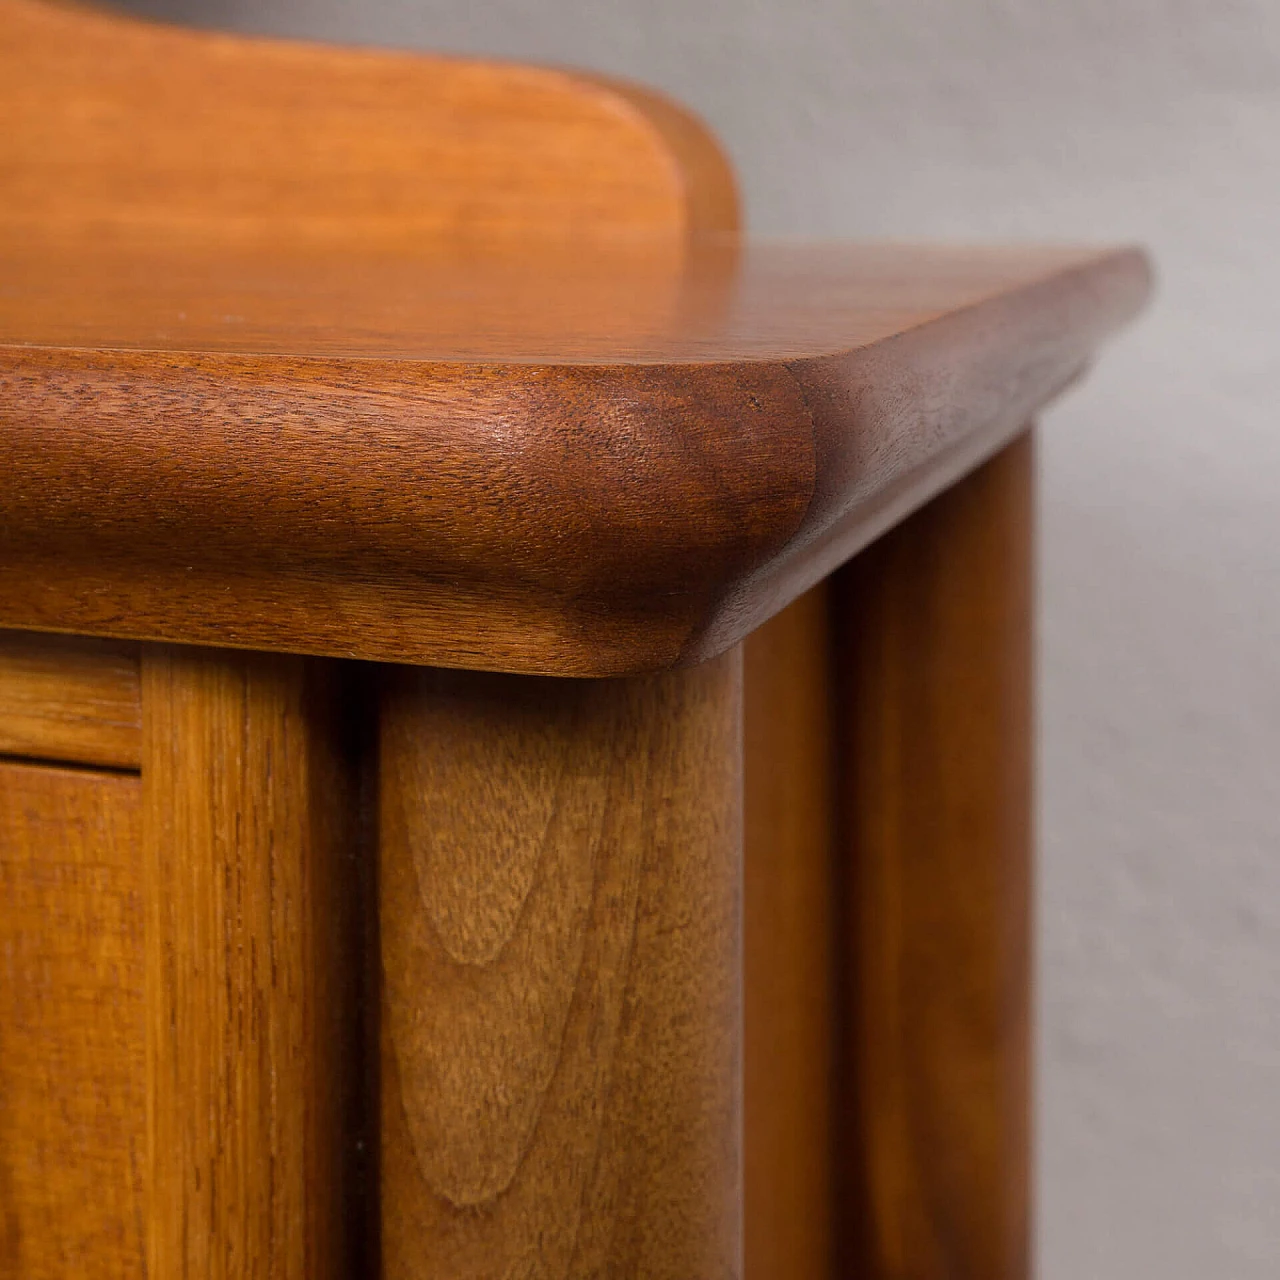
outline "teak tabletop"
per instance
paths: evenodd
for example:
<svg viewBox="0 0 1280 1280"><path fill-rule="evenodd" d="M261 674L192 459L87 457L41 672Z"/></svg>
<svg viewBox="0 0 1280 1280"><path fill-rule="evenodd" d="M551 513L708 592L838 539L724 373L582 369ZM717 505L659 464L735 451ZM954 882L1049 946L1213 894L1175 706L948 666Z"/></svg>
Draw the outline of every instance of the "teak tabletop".
<svg viewBox="0 0 1280 1280"><path fill-rule="evenodd" d="M0 385L8 547L0 578L0 622L14 626L535 673L629 675L707 659L730 647L888 527L1010 439L1044 402L1081 373L1099 343L1142 304L1149 278L1140 252L745 243L724 235L685 243L640 237L582 247L545 238L370 255L348 247L239 246L103 236L86 245L15 233L0 251Z"/></svg>
<svg viewBox="0 0 1280 1280"><path fill-rule="evenodd" d="M741 232L732 168L701 121L651 90L569 70L184 31L55 0L0 0L0 1276L33 1280L589 1280L1027 1280L1028 1266L1033 420L1145 301L1150 268L1138 249L760 243Z"/></svg>

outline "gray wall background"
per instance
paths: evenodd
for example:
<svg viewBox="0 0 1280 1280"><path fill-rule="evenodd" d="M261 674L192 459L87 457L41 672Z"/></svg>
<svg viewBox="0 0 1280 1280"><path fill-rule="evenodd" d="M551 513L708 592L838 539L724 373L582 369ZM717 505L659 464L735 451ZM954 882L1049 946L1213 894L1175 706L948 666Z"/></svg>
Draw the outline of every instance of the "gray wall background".
<svg viewBox="0 0 1280 1280"><path fill-rule="evenodd" d="M750 226L759 233L908 237L1141 240L1153 249L1163 279L1154 312L1105 359L1088 385L1048 415L1042 434L1038 1255L1042 1280L1273 1280L1280 1272L1280 432L1280 4L1265 0L526 0L132 0L136 10L219 27L579 64L656 84L700 111L727 144L742 177Z"/></svg>

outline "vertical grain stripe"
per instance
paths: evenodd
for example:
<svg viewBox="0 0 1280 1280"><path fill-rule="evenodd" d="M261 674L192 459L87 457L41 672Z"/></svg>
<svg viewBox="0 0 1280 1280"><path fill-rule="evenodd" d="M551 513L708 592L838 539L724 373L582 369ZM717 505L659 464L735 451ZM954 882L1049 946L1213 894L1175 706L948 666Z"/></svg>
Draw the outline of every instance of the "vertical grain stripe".
<svg viewBox="0 0 1280 1280"><path fill-rule="evenodd" d="M143 831L147 885L147 1059L150 1275L205 1280L321 1280L346 1274L350 1143L349 1083L362 1051L351 1001L357 962L352 806L333 709L333 667L303 659L150 647L144 650Z"/></svg>

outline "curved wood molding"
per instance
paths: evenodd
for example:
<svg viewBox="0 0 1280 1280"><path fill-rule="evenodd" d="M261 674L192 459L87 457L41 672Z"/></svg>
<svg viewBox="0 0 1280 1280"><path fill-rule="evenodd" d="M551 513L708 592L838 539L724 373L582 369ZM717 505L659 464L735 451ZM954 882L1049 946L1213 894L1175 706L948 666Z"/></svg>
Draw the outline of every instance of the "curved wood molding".
<svg viewBox="0 0 1280 1280"><path fill-rule="evenodd" d="M213 255L148 287L143 259L111 258L130 285L38 263L0 301L0 625L536 673L606 676L658 670L723 651L888 526L992 453L1086 365L1105 336L1140 307L1149 281L1141 254L828 248L690 252L684 272L665 262L646 275L644 253L578 254L576 275L557 254L527 257L521 267L415 259L391 268L347 258L337 279L306 259L228 260L232 282L206 286L222 260ZM85 282L79 311L40 304L74 278Z"/></svg>
<svg viewBox="0 0 1280 1280"><path fill-rule="evenodd" d="M0 626L542 674L617 675L656 671L721 653L888 526L987 457L1081 370L1107 335L1140 307L1149 283L1139 252L751 246L723 233L737 221L732 179L714 140L687 112L645 91L560 71L189 32L36 0L0 0L0 496Z"/></svg>

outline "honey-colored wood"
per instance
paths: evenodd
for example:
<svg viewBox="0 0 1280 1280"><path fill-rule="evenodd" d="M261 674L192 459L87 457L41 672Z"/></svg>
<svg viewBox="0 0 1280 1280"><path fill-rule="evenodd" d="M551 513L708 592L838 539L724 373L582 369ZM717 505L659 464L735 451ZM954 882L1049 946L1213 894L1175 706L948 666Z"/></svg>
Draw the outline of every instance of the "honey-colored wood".
<svg viewBox="0 0 1280 1280"><path fill-rule="evenodd" d="M744 646L745 839L744 930L745 1263L747 1280L830 1280L832 1273L833 1052L836 1005L833 934L836 837L835 765L832 640L826 585L811 590L748 638Z"/></svg>
<svg viewBox="0 0 1280 1280"><path fill-rule="evenodd" d="M260 394L287 398L300 360L336 361L371 386L404 368L431 387L455 365L497 366L490 374L535 388L537 366L641 366L694 366L685 373L711 375L710 364L810 362L882 344L948 318L953 327L922 336L979 342L970 354L1026 356L1025 344L1097 343L1140 300L1147 282L1143 256L1135 250L1063 246L951 247L753 240L731 235L704 236L677 248L668 236L620 237L597 243L483 239L459 247L432 241L393 252L361 246L228 246L192 238L172 242L123 233L89 240L21 229L0 242L6 290L0 296L0 346L74 351L131 352L120 372L163 375L175 356L243 356L242 367L280 378ZM980 305L995 333L976 334L955 314ZM1017 321L1035 319L1041 330L1017 336Z"/></svg>
<svg viewBox="0 0 1280 1280"><path fill-rule="evenodd" d="M141 1280L144 1276L144 1172L146 1148L143 896L139 779L125 775L0 763L0 1275L9 1280Z"/></svg>
<svg viewBox="0 0 1280 1280"><path fill-rule="evenodd" d="M133 650L0 634L0 752L140 770L140 777L0 766L0 1267L38 1278L75 1274L207 1280L626 1276L694 1280L741 1275L745 1194L749 1280L1025 1280L1029 443L1007 444L1144 302L1150 273L1141 252L760 246L737 240L734 182L714 139L687 112L644 90L571 72L181 31L65 3L0 2L0 626L222 648L143 647L140 688ZM343 714L351 667L227 646L432 666L381 670L376 742ZM814 584L932 498L821 590Z"/></svg>
<svg viewBox="0 0 1280 1280"><path fill-rule="evenodd" d="M1027 435L866 551L834 578L841 691L843 820L850 860L846 922L850 1006L840 1079L846 1086L841 1143L841 1274L872 1280L1024 1280L1028 1273L1028 1070L1031 524L1032 439Z"/></svg>
<svg viewBox="0 0 1280 1280"><path fill-rule="evenodd" d="M515 1276L707 1280L740 1275L741 867L741 659L736 651L697 669L645 680L593 682L402 669L388 671L382 704L380 876L383 981L382 1242L385 1280L443 1280Z"/></svg>
<svg viewBox="0 0 1280 1280"><path fill-rule="evenodd" d="M731 646L902 516L994 451L1086 365L1105 336L1142 303L1148 268L1137 252L749 249L727 244L691 249L675 274L641 247L444 258L373 260L354 251L317 262L310 251L247 258L116 249L31 252L25 240L4 251L19 263L0 301L0 622L16 626L548 674L631 675L707 658Z"/></svg>
<svg viewBox="0 0 1280 1280"><path fill-rule="evenodd" d="M412 54L347 50L174 29L42 0L0 0L0 271L0 624L33 629L556 675L639 675L722 653L887 527L991 453L1086 364L1104 337L1142 304L1149 271L1136 251L860 249L839 246L756 249L738 243L732 177L715 141L688 113L645 91L573 73Z"/></svg>
<svg viewBox="0 0 1280 1280"><path fill-rule="evenodd" d="M143 839L146 880L146 1037L148 1276L217 1280L321 1280L367 1273L367 1260L351 1257L360 1235L352 1171L356 1164L363 1047L354 1004L359 972L358 870L354 802L332 667L302 659L148 647L143 653Z"/></svg>
<svg viewBox="0 0 1280 1280"><path fill-rule="evenodd" d="M732 173L712 139L687 112L650 91L564 71L417 54L346 49L170 28L78 5L26 0L1 0L0 13L0 227L35 226L84 237L131 226L152 237L194 233L226 241L417 245L426 239L543 231L568 237L732 227L737 219Z"/></svg>
<svg viewBox="0 0 1280 1280"><path fill-rule="evenodd" d="M0 632L0 754L136 770L140 763L141 715L137 649L136 645L17 632Z"/></svg>

